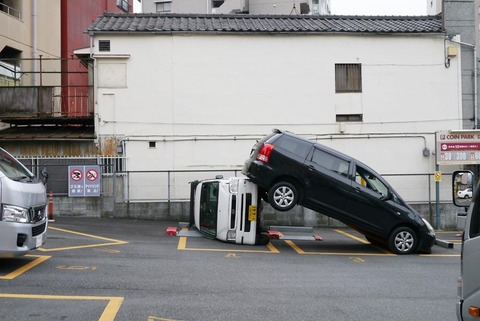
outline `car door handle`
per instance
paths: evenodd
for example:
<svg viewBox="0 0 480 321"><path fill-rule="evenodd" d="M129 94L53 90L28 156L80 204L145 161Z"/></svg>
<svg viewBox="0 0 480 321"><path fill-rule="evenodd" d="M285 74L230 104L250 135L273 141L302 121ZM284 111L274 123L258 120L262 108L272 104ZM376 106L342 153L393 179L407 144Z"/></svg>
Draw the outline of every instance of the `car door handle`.
<svg viewBox="0 0 480 321"><path fill-rule="evenodd" d="M307 167L309 171L314 171L315 170L314 166L310 165L307 166Z"/></svg>
<svg viewBox="0 0 480 321"><path fill-rule="evenodd" d="M355 191L358 193L362 192L361 188L359 187L355 187Z"/></svg>

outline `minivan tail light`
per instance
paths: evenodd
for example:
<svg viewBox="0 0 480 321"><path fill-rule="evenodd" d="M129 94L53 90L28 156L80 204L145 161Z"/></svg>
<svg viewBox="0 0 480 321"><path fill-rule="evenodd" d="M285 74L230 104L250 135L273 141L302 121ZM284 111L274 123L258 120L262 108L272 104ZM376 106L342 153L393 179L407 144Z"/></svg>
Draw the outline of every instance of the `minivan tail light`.
<svg viewBox="0 0 480 321"><path fill-rule="evenodd" d="M268 163L269 159L271 153L274 148L274 145L270 144L263 144L258 153L256 159L263 162Z"/></svg>

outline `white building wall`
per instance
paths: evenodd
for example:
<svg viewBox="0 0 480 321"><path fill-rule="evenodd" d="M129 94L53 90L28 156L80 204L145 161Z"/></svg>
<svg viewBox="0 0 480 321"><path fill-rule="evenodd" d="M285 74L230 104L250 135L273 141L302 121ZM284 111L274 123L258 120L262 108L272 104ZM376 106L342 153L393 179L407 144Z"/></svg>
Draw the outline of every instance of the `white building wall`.
<svg viewBox="0 0 480 321"><path fill-rule="evenodd" d="M436 15L442 12L443 11L442 4L443 0L429 0L431 1L427 1L427 15Z"/></svg>
<svg viewBox="0 0 480 321"><path fill-rule="evenodd" d="M206 14L204 13L228 14L242 12L248 12L251 14L295 14L300 13L300 9L301 3L308 3L310 10L308 14L325 15L330 14L331 0L311 0L289 1L267 0L225 0L221 7L215 8L212 0L143 0L141 5L143 13L156 13L156 3L163 3L167 2L171 4L171 13L197 13ZM296 10L292 10L295 6Z"/></svg>
<svg viewBox="0 0 480 321"><path fill-rule="evenodd" d="M97 58L97 71L109 70L109 76L97 74L97 84L103 79L103 87L97 87L96 121L100 146L113 137L119 144L123 144L129 170L240 168L257 139L271 132L272 128L282 128L309 137L360 159L382 173L432 173L435 165L434 156L423 157L423 149L428 148L432 153L435 149L434 132L441 130L462 128L459 57L453 58L449 69L444 66L444 42L442 37L429 36L281 35L126 35L111 35L111 54L129 54L128 58L115 59ZM335 94L334 69L335 63L362 63L362 93ZM336 113L363 113L363 122L340 124L336 122ZM101 68L106 63L120 65L112 68Z"/></svg>

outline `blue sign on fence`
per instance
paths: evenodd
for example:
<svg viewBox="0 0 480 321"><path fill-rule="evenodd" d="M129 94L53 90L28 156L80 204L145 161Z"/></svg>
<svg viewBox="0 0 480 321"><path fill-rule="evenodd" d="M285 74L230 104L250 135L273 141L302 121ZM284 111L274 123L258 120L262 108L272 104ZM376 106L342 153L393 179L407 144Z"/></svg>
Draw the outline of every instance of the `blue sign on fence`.
<svg viewBox="0 0 480 321"><path fill-rule="evenodd" d="M100 196L101 184L100 166L96 165L87 165L85 166L82 165L78 166L68 166L69 180L69 197L97 196Z"/></svg>

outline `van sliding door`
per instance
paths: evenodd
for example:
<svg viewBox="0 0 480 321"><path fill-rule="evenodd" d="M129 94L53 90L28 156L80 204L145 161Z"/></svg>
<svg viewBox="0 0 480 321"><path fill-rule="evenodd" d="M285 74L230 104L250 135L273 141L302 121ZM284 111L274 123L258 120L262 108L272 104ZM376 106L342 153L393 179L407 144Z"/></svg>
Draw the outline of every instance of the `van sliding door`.
<svg viewBox="0 0 480 321"><path fill-rule="evenodd" d="M472 209L471 215L468 217L464 236L462 265L463 285L463 295L464 301L462 309L462 316L469 316L468 307L473 306L479 306L480 298L480 275L479 271L480 261L480 202L477 201L471 205Z"/></svg>

